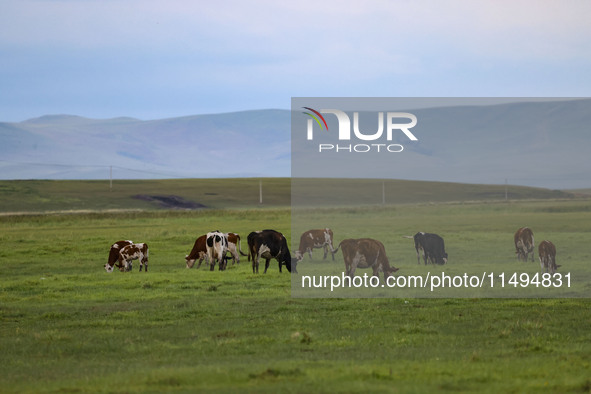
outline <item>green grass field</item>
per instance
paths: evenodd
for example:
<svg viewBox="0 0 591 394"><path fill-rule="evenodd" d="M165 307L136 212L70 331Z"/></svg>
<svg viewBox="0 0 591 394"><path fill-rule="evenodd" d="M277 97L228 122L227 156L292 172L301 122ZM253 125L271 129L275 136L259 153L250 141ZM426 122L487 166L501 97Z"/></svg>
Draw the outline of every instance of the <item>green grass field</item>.
<svg viewBox="0 0 591 394"><path fill-rule="evenodd" d="M0 213L96 211L131 210L157 210L170 209L175 207L164 207L156 201L134 198L138 195L159 196L176 196L212 209L249 209L263 207L288 207L291 201L291 180L287 178L238 178L234 179L179 179L157 180L114 180L111 188L108 180L67 181L43 180L0 181ZM495 201L504 200L506 196L511 200L538 199L571 199L575 194L561 191L509 185L473 185L452 183L391 180L301 179L296 181L292 196L297 200L304 194L307 204L327 203L326 199L311 196L311 190L331 190L330 205L346 205L350 200L363 201L368 204L380 204L385 200L386 204L447 202L452 201ZM261 185L263 201L260 205Z"/></svg>
<svg viewBox="0 0 591 394"><path fill-rule="evenodd" d="M246 259L224 272L185 268L184 258L197 236L211 230L234 231L245 237L251 231L266 228L281 230L291 242L292 211L287 207L259 207L256 200L252 208L77 213L44 215L5 215L0 218L0 392L426 392L591 392L591 303L588 298L529 299L469 298L291 298L291 275L279 272L273 261L267 274L254 275ZM527 224L533 228L537 239L555 239L561 270L586 263L590 256L587 240L591 234L591 201L584 199L536 201L408 204L317 210L309 219L310 227L334 225L336 242L350 235L366 236L376 229L399 273L443 268L418 266L412 242L400 236L421 230L439 232L445 237L450 260L446 270L463 270L465 266L497 264L499 269L521 268L535 273L540 264L516 262L511 238L516 226ZM150 246L149 273L132 272L107 274L104 270L109 245L120 238L145 242ZM313 261L304 260L297 269L303 272L329 268L337 273L343 266L340 252L335 263L321 261L317 250ZM295 233L304 218L299 216L294 223ZM51 210L65 210L64 204L56 204ZM69 186L79 199L85 194ZM229 186L228 194L239 194ZM370 217L373 228L365 226Z"/></svg>

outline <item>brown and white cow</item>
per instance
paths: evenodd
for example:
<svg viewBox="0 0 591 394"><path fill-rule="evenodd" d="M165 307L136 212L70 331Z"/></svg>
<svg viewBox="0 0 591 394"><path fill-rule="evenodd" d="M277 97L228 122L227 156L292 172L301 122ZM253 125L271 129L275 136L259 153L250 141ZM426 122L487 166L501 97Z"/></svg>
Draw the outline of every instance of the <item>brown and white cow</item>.
<svg viewBox="0 0 591 394"><path fill-rule="evenodd" d="M542 273L547 272L554 274L560 265L556 265L556 249L554 244L547 240L543 240L539 245L538 251L541 268Z"/></svg>
<svg viewBox="0 0 591 394"><path fill-rule="evenodd" d="M122 248L133 243L131 240L121 240L112 244L110 248L108 260L107 265L106 263L104 267L107 272L112 272L116 262L118 262L119 258L119 253ZM115 265L122 271L125 269L119 264Z"/></svg>
<svg viewBox="0 0 591 394"><path fill-rule="evenodd" d="M239 264L240 260L240 255L247 256L247 254L244 254L241 250L241 239L239 234L230 232L225 234L227 241L227 247L228 251L231 255L233 260L232 264Z"/></svg>
<svg viewBox="0 0 591 394"><path fill-rule="evenodd" d="M200 260L199 261L197 268L200 267L204 259L207 259L206 235L201 235L203 236L198 237L195 242L190 254L185 256L186 264L186 268L192 268L194 265L196 260ZM209 262L209 260L206 261Z"/></svg>
<svg viewBox="0 0 591 394"><path fill-rule="evenodd" d="M226 269L227 261L226 254L228 250L228 247L226 235L218 231L215 231L207 233L206 238L206 244L207 254L210 265L210 271L213 271L215 266L216 261L218 261L219 269L220 271Z"/></svg>
<svg viewBox="0 0 591 394"><path fill-rule="evenodd" d="M356 268L372 268L373 272L373 276L378 276L378 272L382 272L385 280L399 269L390 265L385 250L384 245L380 241L368 238L360 239L345 239L340 243L335 252L342 248L345 264L346 274L353 279Z"/></svg>
<svg viewBox="0 0 591 394"><path fill-rule="evenodd" d="M132 260L139 260L140 266L139 271L141 272L143 267L147 273L148 267L148 256L149 258L148 245L145 243L139 243L135 244L133 243L128 245L127 245L120 249L119 254L118 262L121 270L130 271L132 270ZM105 266L108 272L112 272L112 266L110 270Z"/></svg>
<svg viewBox="0 0 591 394"><path fill-rule="evenodd" d="M534 236L532 230L527 227L522 227L516 231L514 236L514 240L516 251L518 261L527 261L529 253L531 253L531 261L534 262L534 247L535 249Z"/></svg>
<svg viewBox="0 0 591 394"><path fill-rule="evenodd" d="M323 259L326 259L330 247L333 262L335 260L334 255L335 251L333 245L333 231L328 228L323 229L315 229L306 231L301 235L299 248L295 254L296 258L301 261L303 258L306 251L312 260L312 250L315 248L324 248L324 254Z"/></svg>

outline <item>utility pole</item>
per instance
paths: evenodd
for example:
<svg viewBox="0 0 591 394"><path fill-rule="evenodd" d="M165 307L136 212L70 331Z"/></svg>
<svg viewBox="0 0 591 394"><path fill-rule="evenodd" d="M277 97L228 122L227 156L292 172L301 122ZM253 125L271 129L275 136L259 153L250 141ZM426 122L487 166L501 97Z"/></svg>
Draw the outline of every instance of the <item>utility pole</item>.
<svg viewBox="0 0 591 394"><path fill-rule="evenodd" d="M260 178L259 183L259 204L262 204L263 202L262 185L262 181Z"/></svg>

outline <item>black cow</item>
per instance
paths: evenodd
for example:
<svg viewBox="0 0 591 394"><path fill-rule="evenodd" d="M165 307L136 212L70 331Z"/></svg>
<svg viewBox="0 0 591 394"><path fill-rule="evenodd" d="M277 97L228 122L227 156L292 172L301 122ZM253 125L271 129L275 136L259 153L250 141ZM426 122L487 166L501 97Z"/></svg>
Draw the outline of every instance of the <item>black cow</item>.
<svg viewBox="0 0 591 394"><path fill-rule="evenodd" d="M422 252L425 265L426 265L428 260L432 264L438 264L442 265L447 263L448 254L445 252L444 241L439 235L429 233L419 232L413 236L413 237L417 254L417 261L420 265L420 255Z"/></svg>
<svg viewBox="0 0 591 394"><path fill-rule="evenodd" d="M264 273L266 273L271 259L273 258L277 260L279 264L279 271L282 272L282 266L284 263L289 272L297 273L296 267L297 259L292 259L290 252L288 248L286 238L280 233L274 230L263 230L250 233L247 238L249 252L248 257L249 261L252 257L252 263L253 273L258 273L259 261L261 257L266 260Z"/></svg>

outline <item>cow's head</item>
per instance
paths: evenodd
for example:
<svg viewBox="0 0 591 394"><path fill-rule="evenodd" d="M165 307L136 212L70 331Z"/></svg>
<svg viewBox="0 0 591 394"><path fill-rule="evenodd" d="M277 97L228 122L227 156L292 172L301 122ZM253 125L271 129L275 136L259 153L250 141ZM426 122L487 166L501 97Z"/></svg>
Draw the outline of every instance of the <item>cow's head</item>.
<svg viewBox="0 0 591 394"><path fill-rule="evenodd" d="M189 257L187 254L185 257L186 263L186 267L189 269L193 267L195 263L196 259L189 259Z"/></svg>
<svg viewBox="0 0 591 394"><path fill-rule="evenodd" d="M443 255L442 261L443 259L443 264L446 264L448 259L448 255L449 254L445 253Z"/></svg>
<svg viewBox="0 0 591 394"><path fill-rule="evenodd" d="M295 266L297 265L297 258L292 258L288 250L286 253L283 253L279 256L281 256L280 264L285 265L287 269L290 273L293 272L292 269L295 270ZM295 264L293 264L294 262L295 260Z"/></svg>
<svg viewBox="0 0 591 394"><path fill-rule="evenodd" d="M391 266L386 269L384 273L385 278L392 276L394 276L392 275L400 269L393 266Z"/></svg>
<svg viewBox="0 0 591 394"><path fill-rule="evenodd" d="M301 259L295 258L291 258L290 264L287 264L286 262L286 266L289 272L292 273L298 273L297 270L297 265L300 260Z"/></svg>
<svg viewBox="0 0 591 394"><path fill-rule="evenodd" d="M104 267L106 271L106 272L110 273L114 272L113 271L114 266L110 265L108 263L104 265Z"/></svg>

